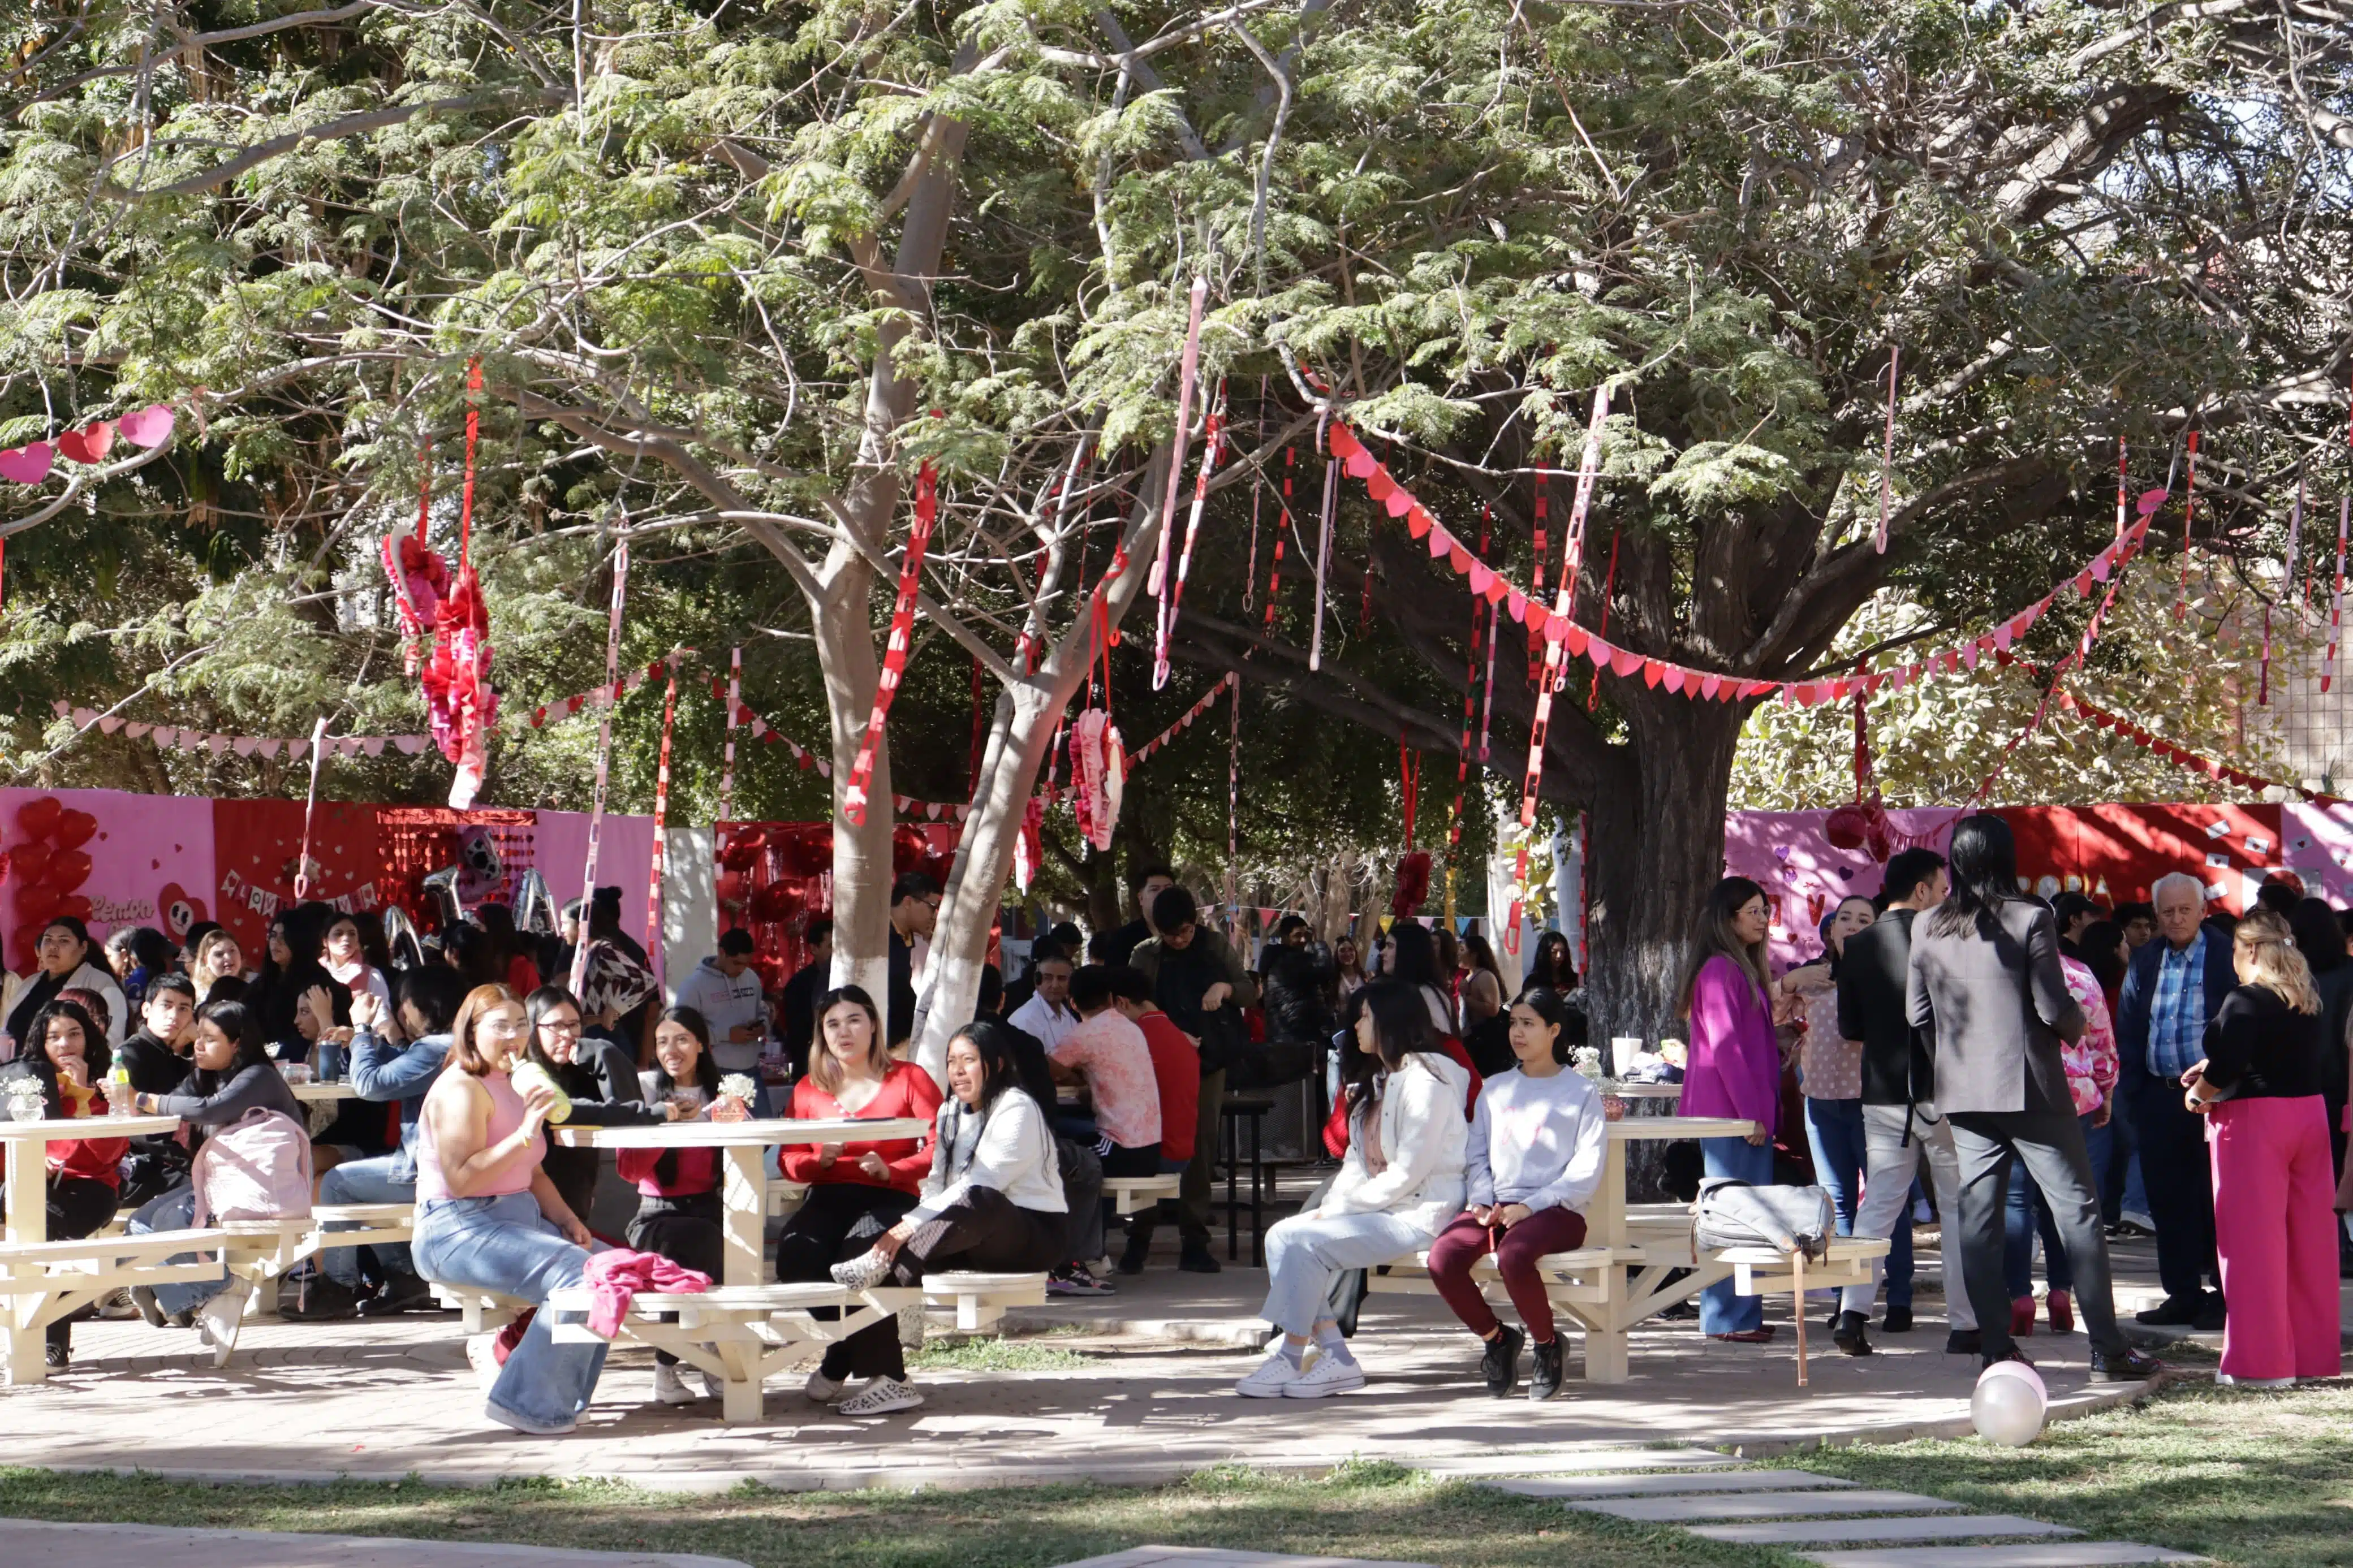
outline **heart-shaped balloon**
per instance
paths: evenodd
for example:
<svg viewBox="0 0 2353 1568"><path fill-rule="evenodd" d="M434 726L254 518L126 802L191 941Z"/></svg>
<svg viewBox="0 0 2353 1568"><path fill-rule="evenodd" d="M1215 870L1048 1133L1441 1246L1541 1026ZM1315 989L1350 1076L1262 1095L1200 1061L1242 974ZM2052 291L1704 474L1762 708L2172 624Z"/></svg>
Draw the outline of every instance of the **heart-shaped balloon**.
<svg viewBox="0 0 2353 1568"><path fill-rule="evenodd" d="M175 416L174 410L167 405L158 404L122 416L117 423L117 427L124 437L143 449L153 449L169 438L174 427Z"/></svg>
<svg viewBox="0 0 2353 1568"><path fill-rule="evenodd" d="M56 449L46 441L0 451L0 477L19 484L32 485L43 482L52 468Z"/></svg>
<svg viewBox="0 0 2353 1568"><path fill-rule="evenodd" d="M16 814L16 822L19 829L30 838L46 839L56 826L65 808L56 796L41 796L20 806Z"/></svg>
<svg viewBox="0 0 2353 1568"><path fill-rule="evenodd" d="M1345 458L1344 464L1345 472L1352 477L1362 479L1367 479L1378 470L1379 464L1370 452L1360 447Z"/></svg>
<svg viewBox="0 0 2353 1568"><path fill-rule="evenodd" d="M77 920L87 921L92 913L92 901L85 895L76 893L67 895L58 901L56 916L69 916Z"/></svg>
<svg viewBox="0 0 2353 1568"><path fill-rule="evenodd" d="M82 429L67 433L59 437L57 447L62 455L79 463L94 464L100 462L111 446L114 434L114 425L106 421L96 421Z"/></svg>
<svg viewBox="0 0 2353 1568"><path fill-rule="evenodd" d="M69 849L77 848L90 839L97 830L97 819L90 813L75 809L68 809L60 812L57 825L57 838L62 846Z"/></svg>
<svg viewBox="0 0 2353 1568"><path fill-rule="evenodd" d="M67 894L80 887L90 875L92 868L91 858L79 848L69 848L58 851L52 858L42 880L61 894Z"/></svg>
<svg viewBox="0 0 2353 1568"><path fill-rule="evenodd" d="M59 895L56 890L40 882L22 882L16 887L13 901L17 915L23 921L36 923L46 921L56 910Z"/></svg>
<svg viewBox="0 0 2353 1568"><path fill-rule="evenodd" d="M54 852L52 846L45 842L36 840L17 846L12 852L12 866L26 881L42 880Z"/></svg>

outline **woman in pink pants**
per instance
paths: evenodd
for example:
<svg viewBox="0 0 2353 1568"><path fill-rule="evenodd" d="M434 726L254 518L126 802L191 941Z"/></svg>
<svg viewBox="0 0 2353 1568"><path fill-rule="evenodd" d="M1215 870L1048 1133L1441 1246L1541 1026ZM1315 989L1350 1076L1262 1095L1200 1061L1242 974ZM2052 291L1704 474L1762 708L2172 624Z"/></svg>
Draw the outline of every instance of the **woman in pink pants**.
<svg viewBox="0 0 2353 1568"><path fill-rule="evenodd" d="M1607 1148L1607 1117L1593 1085L1567 1067L1573 1046L1583 1043L1583 1020L1556 991L1532 985L1512 1005L1508 1037L1519 1067L1487 1079L1474 1111L1465 1152L1467 1208L1450 1222L1429 1248L1428 1268L1439 1294L1484 1344L1482 1371L1490 1394L1507 1397L1516 1381L1519 1352L1532 1336L1535 1347L1529 1397L1547 1400L1562 1386L1564 1356L1538 1260L1581 1247L1586 1233L1585 1211L1600 1182ZM1490 1251L1525 1331L1501 1324L1470 1274Z"/></svg>
<svg viewBox="0 0 2353 1568"><path fill-rule="evenodd" d="M2334 1378L2342 1370L2331 1144L2322 1094L2323 1031L2318 990L2284 919L2261 909L2244 917L2234 932L2232 960L2240 981L2204 1033L2206 1058L2183 1076L2189 1109L2208 1117L2217 1243L2228 1313L2219 1384L2283 1387L2300 1378Z"/></svg>

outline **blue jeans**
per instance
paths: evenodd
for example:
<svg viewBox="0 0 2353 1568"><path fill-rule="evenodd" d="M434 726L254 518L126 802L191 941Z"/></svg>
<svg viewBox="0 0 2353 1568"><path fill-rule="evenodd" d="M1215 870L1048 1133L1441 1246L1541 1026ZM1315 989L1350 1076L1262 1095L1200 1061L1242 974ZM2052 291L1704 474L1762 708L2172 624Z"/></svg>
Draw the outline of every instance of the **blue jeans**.
<svg viewBox="0 0 2353 1568"><path fill-rule="evenodd" d="M1834 1203L1838 1235L1852 1236L1868 1165L1864 1120L1861 1100L1820 1100L1810 1097L1805 1100L1808 1138L1818 1181ZM1914 1269L1908 1211L1893 1234L1886 1266L1886 1296L1889 1306L1911 1307Z"/></svg>
<svg viewBox="0 0 2353 1568"><path fill-rule="evenodd" d="M1268 1229L1264 1243L1269 1286L1261 1318L1294 1335L1308 1336L1316 1321L1333 1316L1329 1296L1341 1273L1386 1264L1429 1247L1435 1233L1398 1215L1370 1213L1303 1218L1293 1215Z"/></svg>
<svg viewBox="0 0 2353 1568"><path fill-rule="evenodd" d="M1739 1136L1700 1139L1705 1176L1742 1180L1757 1185L1768 1185L1773 1181L1773 1150L1770 1142L1754 1146ZM1729 1277L1705 1288L1700 1297L1702 1331L1713 1335L1754 1330L1762 1326L1763 1304L1761 1297L1736 1295Z"/></svg>
<svg viewBox="0 0 2353 1568"><path fill-rule="evenodd" d="M2021 1163L2012 1167L2005 1210L2004 1270L2007 1291L2013 1300L2031 1295L2033 1247L2038 1230L2042 1245L2046 1279L2052 1290L2073 1291L2073 1273L2049 1204ZM2090 1115L2079 1116L2092 1171L2104 1172L2112 1149L2112 1126L2093 1127Z"/></svg>
<svg viewBox="0 0 2353 1568"><path fill-rule="evenodd" d="M529 1192L495 1197L435 1199L425 1205L415 1230L414 1261L420 1277L436 1282L491 1290L540 1305L551 1290L579 1285L589 1253L563 1239ZM504 1365L489 1395L490 1405L521 1418L525 1426L554 1430L569 1426L590 1402L608 1348L606 1344L554 1343L548 1316L537 1315Z"/></svg>
<svg viewBox="0 0 2353 1568"><path fill-rule="evenodd" d="M322 1205L414 1203L416 1186L412 1165L397 1153L343 1163L332 1167L321 1179L317 1201ZM357 1247L325 1248L319 1257L322 1268L331 1279L355 1290L361 1284ZM370 1243L369 1248L380 1270L414 1274L410 1247L404 1244ZM396 1180L395 1169L405 1165L413 1173L407 1180ZM356 1228L352 1223L329 1226L330 1229Z"/></svg>
<svg viewBox="0 0 2353 1568"><path fill-rule="evenodd" d="M126 1233L136 1235L191 1228L195 1201L192 1187L180 1187L148 1203L125 1225ZM161 1310L169 1314L194 1312L225 1290L230 1281L225 1279L157 1284L152 1290ZM187 1264L198 1261L198 1253L174 1255L165 1260L169 1264Z"/></svg>

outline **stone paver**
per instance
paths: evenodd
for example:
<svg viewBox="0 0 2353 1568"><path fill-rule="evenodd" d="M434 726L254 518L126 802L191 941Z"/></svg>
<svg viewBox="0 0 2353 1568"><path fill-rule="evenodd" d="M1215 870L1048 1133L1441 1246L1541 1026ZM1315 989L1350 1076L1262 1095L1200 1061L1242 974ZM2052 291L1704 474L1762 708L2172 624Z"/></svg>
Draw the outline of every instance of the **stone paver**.
<svg viewBox="0 0 2353 1568"><path fill-rule="evenodd" d="M1567 1501L1567 1507L1640 1522L1682 1524L1710 1521L1767 1521L1841 1514L1888 1514L1958 1510L1959 1504L1911 1493L1873 1489L1847 1490L1785 1491Z"/></svg>
<svg viewBox="0 0 2353 1568"><path fill-rule="evenodd" d="M1065 1564L1061 1568L1430 1568L1428 1564L1330 1557L1271 1553L1196 1547L1146 1545Z"/></svg>
<svg viewBox="0 0 2353 1568"><path fill-rule="evenodd" d="M1785 1521L1690 1527L1690 1533L1708 1539L1737 1544L1824 1545L1876 1542L1962 1541L2007 1537L2055 1537L2082 1535L2078 1530L2018 1516L1958 1514L1914 1518Z"/></svg>
<svg viewBox="0 0 2353 1568"><path fill-rule="evenodd" d="M117 1524L81 1524L0 1520L0 1562L51 1568L118 1568L132 1563L142 1568L746 1568L735 1560L688 1554L573 1551L519 1545Z"/></svg>
<svg viewBox="0 0 2353 1568"><path fill-rule="evenodd" d="M1849 1489L1857 1483L1796 1470L1750 1468L1712 1473L1630 1476L1594 1475L1548 1479L1514 1479L1493 1482L1495 1489L1539 1499L1690 1495L1717 1492Z"/></svg>
<svg viewBox="0 0 2353 1568"><path fill-rule="evenodd" d="M2070 1542L1969 1547L1881 1548L1799 1554L1825 1568L2107 1568L2116 1565L2210 1561L2193 1554L2132 1543Z"/></svg>

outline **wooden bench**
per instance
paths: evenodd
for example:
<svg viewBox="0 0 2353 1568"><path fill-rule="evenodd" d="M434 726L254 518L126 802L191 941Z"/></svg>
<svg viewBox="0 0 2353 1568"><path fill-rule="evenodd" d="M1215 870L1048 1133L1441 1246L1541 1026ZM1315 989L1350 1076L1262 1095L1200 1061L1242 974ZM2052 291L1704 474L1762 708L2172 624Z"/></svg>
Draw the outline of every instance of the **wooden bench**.
<svg viewBox="0 0 2353 1568"><path fill-rule="evenodd" d="M1109 1177L1103 1181L1103 1193L1114 1199L1114 1212L1120 1215L1133 1215L1164 1199L1173 1199L1178 1195L1180 1177L1175 1173L1135 1177Z"/></svg>
<svg viewBox="0 0 2353 1568"><path fill-rule="evenodd" d="M42 1329L121 1289L220 1280L226 1277L226 1249L233 1239L225 1229L209 1228L135 1235L111 1235L45 1243L0 1245L0 1322L5 1322L7 1354L6 1381L13 1384L43 1381L47 1374ZM185 1263L166 1260L190 1252L197 1256Z"/></svg>
<svg viewBox="0 0 2353 1568"><path fill-rule="evenodd" d="M809 1184L776 1178L769 1178L765 1184L765 1214L771 1218L788 1215L797 1210L806 1199Z"/></svg>

